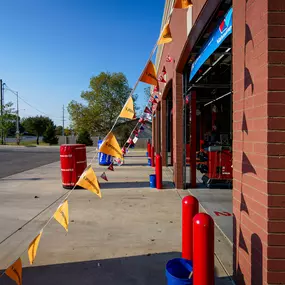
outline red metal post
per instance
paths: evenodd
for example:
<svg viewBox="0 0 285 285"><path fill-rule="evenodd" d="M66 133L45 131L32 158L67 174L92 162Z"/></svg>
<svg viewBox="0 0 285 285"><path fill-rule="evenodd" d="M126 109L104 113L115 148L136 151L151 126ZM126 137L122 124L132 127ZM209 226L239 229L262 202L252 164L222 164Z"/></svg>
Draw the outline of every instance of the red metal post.
<svg viewBox="0 0 285 285"><path fill-rule="evenodd" d="M155 167L155 150L153 145L152 144L151 151L151 166L154 167Z"/></svg>
<svg viewBox="0 0 285 285"><path fill-rule="evenodd" d="M194 217L193 222L193 276L193 285L214 285L214 223L212 218L207 214L203 213L199 213Z"/></svg>
<svg viewBox="0 0 285 285"><path fill-rule="evenodd" d="M191 94L191 138L190 157L190 166L191 182L191 188L196 188L196 143L197 129L196 122L197 124L196 115L196 91L192 91Z"/></svg>
<svg viewBox="0 0 285 285"><path fill-rule="evenodd" d="M199 207L198 201L195 197L191 196L187 196L183 198L182 203L182 258L188 259L189 260L193 260L193 220L194 216L198 213Z"/></svg>
<svg viewBox="0 0 285 285"><path fill-rule="evenodd" d="M156 188L158 189L162 189L162 158L160 154L156 154L156 167L155 165L156 169L155 168L156 175Z"/></svg>
<svg viewBox="0 0 285 285"><path fill-rule="evenodd" d="M149 159L151 156L151 144L149 141L147 144L147 150Z"/></svg>

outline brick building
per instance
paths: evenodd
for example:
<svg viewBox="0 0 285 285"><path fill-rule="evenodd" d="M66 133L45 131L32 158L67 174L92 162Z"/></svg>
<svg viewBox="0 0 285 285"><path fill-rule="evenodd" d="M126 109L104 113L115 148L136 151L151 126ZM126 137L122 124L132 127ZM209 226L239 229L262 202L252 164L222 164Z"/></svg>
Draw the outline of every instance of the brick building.
<svg viewBox="0 0 285 285"><path fill-rule="evenodd" d="M153 120L153 143L157 153L161 153L164 166L173 167L173 181L178 189L197 188L196 153L201 148L200 141L204 140L207 134L213 137L213 130L219 129L219 135L224 135L226 143L232 147L232 191L233 227L233 256L234 278L237 284L285 284L285 122L285 0L192 0L193 4L188 10L172 9L175 0L167 0L162 25L169 21L173 41L158 48L156 62L159 75L166 68L166 83L160 83L161 96ZM228 27L227 16L233 8L232 18L233 28L231 33L221 40L221 44L208 56L204 54L209 42L217 29L223 34ZM200 67L199 59L203 55L204 59ZM165 61L168 56L172 58L172 62Z"/></svg>

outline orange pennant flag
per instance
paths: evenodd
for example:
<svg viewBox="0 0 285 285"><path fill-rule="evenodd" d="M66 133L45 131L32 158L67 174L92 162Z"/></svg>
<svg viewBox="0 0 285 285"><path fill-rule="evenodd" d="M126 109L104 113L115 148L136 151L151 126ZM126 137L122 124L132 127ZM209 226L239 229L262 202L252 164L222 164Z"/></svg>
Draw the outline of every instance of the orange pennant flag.
<svg viewBox="0 0 285 285"><path fill-rule="evenodd" d="M66 199L58 208L54 214L54 219L58 221L64 228L67 232L68 231L69 217L68 205L68 201Z"/></svg>
<svg viewBox="0 0 285 285"><path fill-rule="evenodd" d="M165 25L159 40L157 44L159 45L168 43L172 41L172 37L170 29L169 23Z"/></svg>
<svg viewBox="0 0 285 285"><path fill-rule="evenodd" d="M145 82L145 83L157 86L158 85L156 69L154 65L150 60L147 66L140 79L141 82Z"/></svg>
<svg viewBox="0 0 285 285"><path fill-rule="evenodd" d="M28 255L31 266L32 265L35 259L37 252L37 251L42 234L42 230L35 238L31 243L29 246L28 251Z"/></svg>
<svg viewBox="0 0 285 285"><path fill-rule="evenodd" d="M17 285L22 285L22 263L20 258L14 263L7 269L6 268L5 274L17 283Z"/></svg>
<svg viewBox="0 0 285 285"><path fill-rule="evenodd" d="M99 184L95 173L90 164L87 169L84 172L79 179L77 183L77 185L98 195L101 199L102 197Z"/></svg>
<svg viewBox="0 0 285 285"><path fill-rule="evenodd" d="M193 6L193 4L191 0L176 0L174 7L175 8L182 9L186 9L192 6Z"/></svg>
<svg viewBox="0 0 285 285"><path fill-rule="evenodd" d="M112 132L110 133L109 133L101 145L99 149L99 152L118 158L123 158L122 150L121 149L116 138Z"/></svg>
<svg viewBox="0 0 285 285"><path fill-rule="evenodd" d="M135 115L134 109L134 105L132 97L129 97L129 98L123 108L119 116L122 118L133 119Z"/></svg>

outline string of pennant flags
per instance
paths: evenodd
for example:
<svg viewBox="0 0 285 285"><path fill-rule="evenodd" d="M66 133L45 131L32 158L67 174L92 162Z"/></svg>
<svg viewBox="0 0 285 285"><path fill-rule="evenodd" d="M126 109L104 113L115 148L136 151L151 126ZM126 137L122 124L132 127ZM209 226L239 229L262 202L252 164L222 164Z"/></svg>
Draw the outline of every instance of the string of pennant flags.
<svg viewBox="0 0 285 285"><path fill-rule="evenodd" d="M152 120L152 115L162 94L159 90L159 83L166 83L167 68L164 65L160 75L158 76L154 65L151 59L158 45L166 44L172 42L172 38L169 21L162 30L158 40L153 49L142 73L137 81L113 126L105 138L98 151L99 152L112 156L118 165L122 165L125 156L128 152L131 145L135 145L138 140L139 133L144 131L146 122ZM1 277L5 274L14 281L18 285L22 285L22 263L21 256L27 251L29 262L32 265L35 261L41 239L45 229L52 220L56 220L68 233L69 221L69 208L68 199L76 187L78 186L91 192L102 198L100 186L95 172L92 167L92 163L97 155L97 151L90 163L79 178L73 189L69 190L56 210L28 246L16 261L15 261L2 273ZM131 119L135 119L135 113L134 104L132 96L139 82L143 82L154 86L150 97L145 107L142 115L135 126L126 142L121 149L115 136L112 131L116 124L119 118ZM173 8L180 9L186 9L193 5L191 0L176 0ZM99 177L107 182L108 180L105 170ZM175 60L169 55L165 59L166 63L170 63ZM114 172L114 162L111 163L106 169Z"/></svg>

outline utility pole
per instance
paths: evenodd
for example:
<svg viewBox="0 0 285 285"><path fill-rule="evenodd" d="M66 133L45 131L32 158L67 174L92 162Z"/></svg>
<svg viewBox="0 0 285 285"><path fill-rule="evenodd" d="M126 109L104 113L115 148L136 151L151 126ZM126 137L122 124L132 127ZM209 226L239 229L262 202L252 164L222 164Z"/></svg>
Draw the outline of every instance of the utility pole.
<svg viewBox="0 0 285 285"><path fill-rule="evenodd" d="M64 124L65 118L64 117L65 113L64 106L63 104L63 116L62 129L62 136L65 136L64 128Z"/></svg>
<svg viewBox="0 0 285 285"><path fill-rule="evenodd" d="M18 98L19 100L18 92L15 92L17 99L17 112L16 110L17 115L16 122L16 142L18 146L20 143L20 138L19 123L19 102Z"/></svg>
<svg viewBox="0 0 285 285"><path fill-rule="evenodd" d="M0 102L1 100L0 105L0 107L1 111L0 109L1 121L1 142L2 146L4 144L4 140L3 125L3 86L2 79L0 79Z"/></svg>

